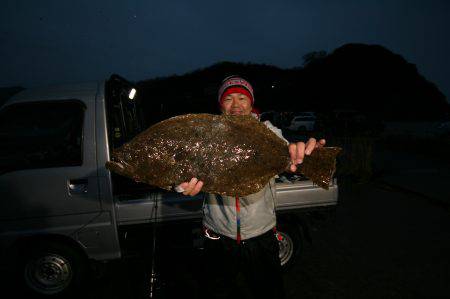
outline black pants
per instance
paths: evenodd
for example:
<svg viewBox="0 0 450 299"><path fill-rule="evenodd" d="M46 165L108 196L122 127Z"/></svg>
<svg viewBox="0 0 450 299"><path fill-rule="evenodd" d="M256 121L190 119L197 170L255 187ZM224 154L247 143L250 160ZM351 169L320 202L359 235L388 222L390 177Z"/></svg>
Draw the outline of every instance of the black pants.
<svg viewBox="0 0 450 299"><path fill-rule="evenodd" d="M242 241L239 245L235 240L221 235L219 240L214 240L204 237L205 241L204 246L204 277L201 289L204 298L248 298L245 293L242 293L242 289L237 288L236 279L239 273L242 273L247 287L254 298L285 298L279 255L279 245L274 234L271 230L260 236Z"/></svg>

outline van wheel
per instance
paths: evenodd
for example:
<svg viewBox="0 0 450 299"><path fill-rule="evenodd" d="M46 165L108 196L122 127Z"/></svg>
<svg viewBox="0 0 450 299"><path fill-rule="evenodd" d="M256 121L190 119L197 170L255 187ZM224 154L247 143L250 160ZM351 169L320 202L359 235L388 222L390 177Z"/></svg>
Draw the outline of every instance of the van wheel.
<svg viewBox="0 0 450 299"><path fill-rule="evenodd" d="M81 254L69 246L60 243L50 242L52 243L41 244L37 247L28 247L33 253L27 254L22 265L23 281L28 289L40 295L58 295L69 292L77 286L80 286L87 271L87 261Z"/></svg>
<svg viewBox="0 0 450 299"><path fill-rule="evenodd" d="M301 235L299 230L296 226L288 224L277 225L277 230L282 238L278 241L279 245L279 256L281 264L283 270L289 269L295 262L299 256L302 248Z"/></svg>

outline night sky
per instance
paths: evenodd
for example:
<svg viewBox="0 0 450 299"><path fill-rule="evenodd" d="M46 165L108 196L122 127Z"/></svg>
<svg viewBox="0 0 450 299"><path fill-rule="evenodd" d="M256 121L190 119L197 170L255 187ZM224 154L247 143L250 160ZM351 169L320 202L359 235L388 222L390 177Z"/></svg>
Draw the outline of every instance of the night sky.
<svg viewBox="0 0 450 299"><path fill-rule="evenodd" d="M302 56L311 51L325 50L329 52L346 43L379 44L400 55L417 66L420 73L438 86L448 99L450 94L450 1L379 0L361 1L355 0L265 1L219 1L175 0L153 1L149 0L111 1L1 1L0 14L0 87L17 86L31 87L50 84L104 79L115 72L133 81L175 74L181 74L222 61L265 63L283 67L301 66L303 62Z"/></svg>

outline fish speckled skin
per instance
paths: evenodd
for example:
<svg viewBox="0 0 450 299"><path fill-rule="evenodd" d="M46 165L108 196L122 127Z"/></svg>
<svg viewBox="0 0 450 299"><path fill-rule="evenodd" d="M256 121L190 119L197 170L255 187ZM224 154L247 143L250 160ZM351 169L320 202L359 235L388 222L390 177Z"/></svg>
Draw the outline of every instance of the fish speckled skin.
<svg viewBox="0 0 450 299"><path fill-rule="evenodd" d="M288 149L285 142L263 124L251 116L234 116L203 114L187 114L165 120L152 126L121 147L113 151L112 160L105 165L108 169L141 182L167 189L196 177L204 182L203 191L220 194L245 196L256 192L263 188L272 177L285 170L290 161Z"/></svg>
<svg viewBox="0 0 450 299"><path fill-rule="evenodd" d="M203 191L211 193L234 196L244 196L255 193L262 189L272 177L283 172L289 167L290 159L289 151L285 141L252 116L242 116L199 114L187 114L165 120L152 126L121 147L113 151L111 161L106 163L106 167L112 171L133 179L138 182L142 182L169 190L180 183L188 181L194 177L204 182ZM310 178L315 183L327 190L335 169L336 156L341 148L318 148L309 156L305 156L303 164L299 168L299 172Z"/></svg>

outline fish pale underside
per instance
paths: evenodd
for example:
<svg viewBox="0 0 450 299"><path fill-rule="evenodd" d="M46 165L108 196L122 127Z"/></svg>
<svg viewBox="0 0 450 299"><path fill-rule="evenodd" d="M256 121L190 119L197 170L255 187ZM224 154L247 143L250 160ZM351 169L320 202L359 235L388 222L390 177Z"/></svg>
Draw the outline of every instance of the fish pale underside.
<svg viewBox="0 0 450 299"><path fill-rule="evenodd" d="M106 162L106 167L110 170L134 180L169 190L183 182L188 182L191 178L195 177L204 182L202 191L217 194L235 196L244 196L255 193L262 189L274 176L287 170L290 165L290 156L286 143L267 127L252 116L240 116L201 114L186 114L167 119L152 126L112 152L111 161ZM323 188L327 190L335 170L336 156L340 148L317 148L310 156L306 156L300 168L301 173Z"/></svg>

